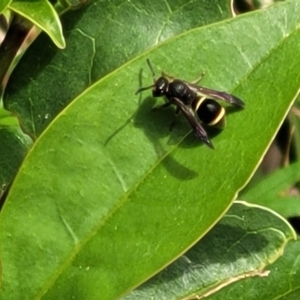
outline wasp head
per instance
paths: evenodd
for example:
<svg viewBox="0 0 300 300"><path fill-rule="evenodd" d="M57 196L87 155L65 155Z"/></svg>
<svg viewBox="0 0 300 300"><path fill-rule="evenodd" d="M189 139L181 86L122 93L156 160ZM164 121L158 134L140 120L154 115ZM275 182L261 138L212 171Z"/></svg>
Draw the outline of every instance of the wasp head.
<svg viewBox="0 0 300 300"><path fill-rule="evenodd" d="M169 82L164 76L160 77L156 80L152 91L153 97L160 97L166 95L169 86Z"/></svg>

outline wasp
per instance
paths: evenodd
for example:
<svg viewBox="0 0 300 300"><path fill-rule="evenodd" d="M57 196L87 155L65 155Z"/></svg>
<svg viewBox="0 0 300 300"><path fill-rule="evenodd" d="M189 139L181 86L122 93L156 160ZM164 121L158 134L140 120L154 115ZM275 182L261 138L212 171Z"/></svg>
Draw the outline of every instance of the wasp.
<svg viewBox="0 0 300 300"><path fill-rule="evenodd" d="M163 72L161 76L156 80L154 70L148 58L147 62L153 77L153 84L149 86L139 88L135 94L138 94L143 91L152 88L152 93L153 97L165 97L168 102L158 107L168 107L172 104L176 106L175 116L182 112L192 128L196 136L206 145L213 149L213 145L209 138L207 133L202 124L204 125L223 128L225 124L225 115L226 113L224 107L219 104L217 100L225 101L238 108L244 108L244 102L237 97L233 95L223 92L207 88L197 85L198 82L203 78L204 74L201 74L200 78L193 82L184 81L170 76Z"/></svg>

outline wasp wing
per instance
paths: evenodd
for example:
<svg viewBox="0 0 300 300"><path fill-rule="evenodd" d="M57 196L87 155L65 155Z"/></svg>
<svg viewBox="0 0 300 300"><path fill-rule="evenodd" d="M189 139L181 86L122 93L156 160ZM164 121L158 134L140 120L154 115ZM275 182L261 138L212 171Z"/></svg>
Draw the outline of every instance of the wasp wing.
<svg viewBox="0 0 300 300"><path fill-rule="evenodd" d="M193 129L194 132L197 137L201 139L201 141L211 148L214 149L213 145L208 136L205 130L201 125L199 121L196 117L193 111L190 106L186 106L183 102L176 98L172 98L171 97L170 102L180 108L180 109L186 118Z"/></svg>
<svg viewBox="0 0 300 300"><path fill-rule="evenodd" d="M211 89L196 85L196 84L185 82L190 88L202 96L209 97L215 100L219 100L228 102L233 105L238 107L243 108L245 105L243 101L237 97L228 93Z"/></svg>

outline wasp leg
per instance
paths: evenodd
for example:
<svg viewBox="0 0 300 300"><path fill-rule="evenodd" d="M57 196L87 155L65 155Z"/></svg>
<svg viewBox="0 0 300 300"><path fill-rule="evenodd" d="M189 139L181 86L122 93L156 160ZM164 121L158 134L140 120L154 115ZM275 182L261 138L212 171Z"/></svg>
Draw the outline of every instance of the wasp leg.
<svg viewBox="0 0 300 300"><path fill-rule="evenodd" d="M172 105L171 104L170 102L167 102L163 104L158 106L153 107L152 110L157 110L162 108L166 108Z"/></svg>
<svg viewBox="0 0 300 300"><path fill-rule="evenodd" d="M176 119L180 112L180 107L178 106L177 105L176 110L174 114L175 118L174 119L171 123L169 127L169 131L172 131L174 127L176 120Z"/></svg>
<svg viewBox="0 0 300 300"><path fill-rule="evenodd" d="M199 77L195 80L190 83L195 84L196 84L200 82L204 77L205 76L205 72L202 72Z"/></svg>
<svg viewBox="0 0 300 300"><path fill-rule="evenodd" d="M174 78L175 80L175 77L167 74L163 71L162 71L161 75L164 77L166 77L170 79L172 81Z"/></svg>
<svg viewBox="0 0 300 300"><path fill-rule="evenodd" d="M175 116L177 117L180 112L180 108L178 105L175 112Z"/></svg>

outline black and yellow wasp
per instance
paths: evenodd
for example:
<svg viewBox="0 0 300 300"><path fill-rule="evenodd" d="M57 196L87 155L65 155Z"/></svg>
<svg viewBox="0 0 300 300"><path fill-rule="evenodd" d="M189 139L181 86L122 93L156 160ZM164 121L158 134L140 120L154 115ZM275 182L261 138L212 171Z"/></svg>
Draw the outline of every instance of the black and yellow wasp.
<svg viewBox="0 0 300 300"><path fill-rule="evenodd" d="M235 96L227 93L207 88L197 85L197 84L202 78L204 74L196 81L191 83L183 80L177 79L162 72L162 76L155 80L155 73L149 59L146 60L153 76L153 84L149 86L139 88L136 92L136 94L148 89L152 88L152 93L153 97L160 97L164 96L168 101L159 107L167 107L173 104L177 107L175 113L176 115L181 111L188 121L197 137L199 137L205 144L211 148L214 148L202 124L219 128L223 128L225 124L225 109L216 100L225 101L236 107L240 108L244 108L244 102Z"/></svg>

